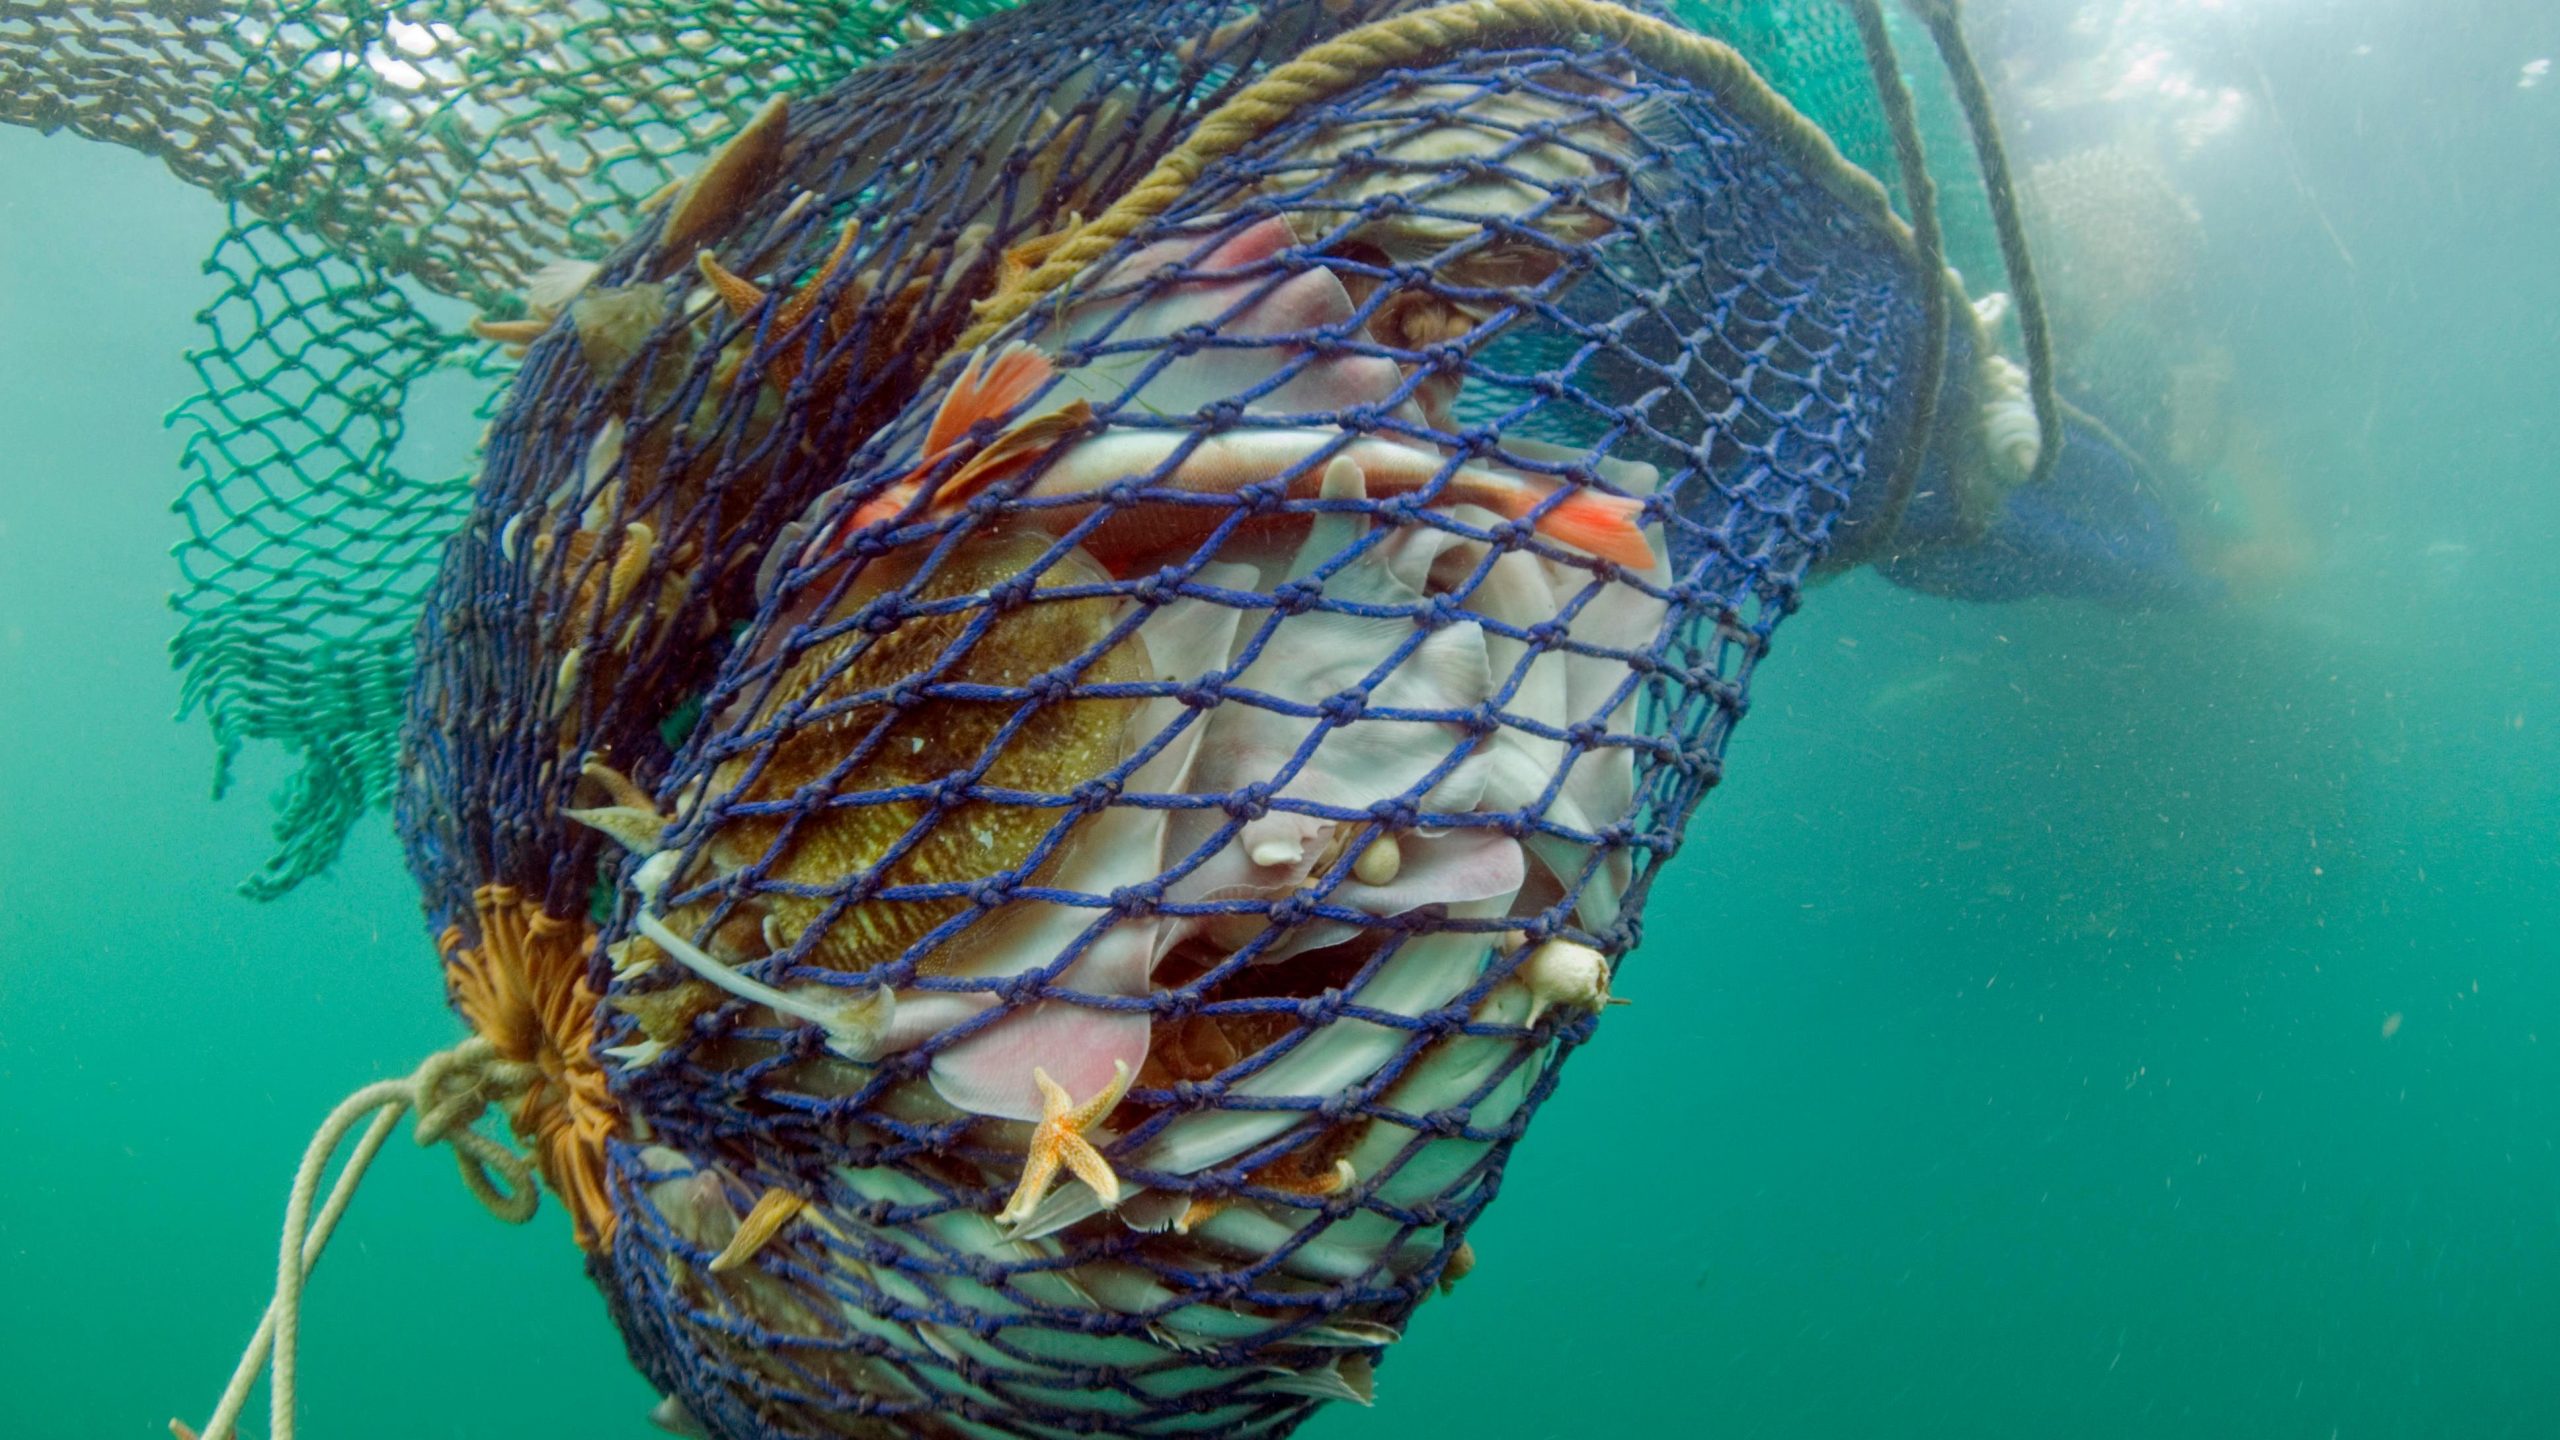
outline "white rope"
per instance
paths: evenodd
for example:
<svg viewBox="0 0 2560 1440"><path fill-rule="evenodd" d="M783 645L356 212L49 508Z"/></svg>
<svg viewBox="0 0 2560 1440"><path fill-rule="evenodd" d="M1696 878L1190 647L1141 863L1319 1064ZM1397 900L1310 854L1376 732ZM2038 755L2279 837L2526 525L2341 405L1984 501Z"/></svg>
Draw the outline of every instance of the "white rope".
<svg viewBox="0 0 2560 1440"><path fill-rule="evenodd" d="M176 1440L231 1440L248 1396L272 1354L270 1440L293 1440L296 1387L296 1358L302 1291L369 1165L407 1112L419 1113L414 1135L420 1145L450 1144L467 1187L495 1217L515 1225L531 1220L540 1199L530 1158L471 1128L488 1106L522 1095L538 1074L537 1067L500 1058L488 1040L478 1036L428 1058L410 1077L367 1085L341 1102L316 1131L297 1169L281 1236L275 1292L212 1417L200 1434L178 1419L169 1423ZM333 1156L359 1124L365 1128L315 1217L312 1206Z"/></svg>

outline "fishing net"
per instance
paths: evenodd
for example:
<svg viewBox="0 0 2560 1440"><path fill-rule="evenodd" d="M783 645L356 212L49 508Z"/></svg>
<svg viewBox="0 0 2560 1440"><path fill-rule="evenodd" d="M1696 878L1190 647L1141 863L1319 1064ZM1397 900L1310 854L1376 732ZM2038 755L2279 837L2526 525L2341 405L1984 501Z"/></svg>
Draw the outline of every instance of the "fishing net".
<svg viewBox="0 0 2560 1440"><path fill-rule="evenodd" d="M232 203L191 445L179 659L228 756L253 737L302 752L262 895L316 871L366 808L390 800L472 1046L405 1095L487 1175L505 1164L451 1129L493 1099L507 1105L670 1420L720 1437L1284 1433L1326 1399L1362 1401L1417 1307L1474 1263L1465 1236L1566 1056L1588 1036L1776 630L1818 568L1996 546L2054 447L2051 416L1944 274L1913 121L1872 8L1774 3L1715 8L1706 29L1584 0L1033 3L956 29L891 9L49 11L0 15L6 117L150 148ZM453 368L510 382L470 481L422 482L395 468L410 393ZM433 318L435 293L479 306L469 343ZM1960 565L1903 578L1966 594Z"/></svg>
<svg viewBox="0 0 2560 1440"><path fill-rule="evenodd" d="M186 707L207 717L218 741L217 795L249 741L277 743L299 761L278 806L276 855L243 890L270 899L327 866L356 822L389 799L416 619L442 544L470 509L469 476L402 453L412 401L438 374L461 369L494 392L511 367L431 304L436 295L465 301L500 321L524 316L545 265L603 257L628 232L639 209L774 95L807 95L906 43L1003 7L1003 0L567 5L506 0L200 6L0 0L0 120L102 140L154 155L227 204L229 227L207 264L221 286L200 317L207 337L190 358L204 389L178 411L187 432L177 663ZM1837 0L1753 0L1672 6L1681 19L1732 44L1858 165L1898 185L1891 144L1852 22ZM1948 169L1949 254L1971 274L1991 256L1969 172ZM1926 68L1914 74L1922 131L1938 154L1962 153L1942 86Z"/></svg>
<svg viewBox="0 0 2560 1440"><path fill-rule="evenodd" d="M1843 532L1890 526L1918 451L1984 447L1973 312L1931 309L1936 279L1878 188L1725 47L1631 12L1561 0L1405 13L1314 1L1247 11L1196 0L1133 8L1038 4L915 46L760 117L565 299L531 345L424 613L397 814L466 1014L552 1078L518 1107L643 1371L712 1435L1284 1433L1324 1399L1370 1399L1373 1369L1425 1298L1472 1263L1464 1236L1565 1057L1589 1035L1654 878L1708 788L1769 636Z"/></svg>
<svg viewBox="0 0 2560 1440"><path fill-rule="evenodd" d="M247 741L277 742L301 762L280 803L277 856L243 889L270 898L326 866L357 819L388 801L419 604L443 543L470 509L469 475L409 473L400 454L412 393L442 369L470 370L493 392L508 367L420 300L443 294L510 316L543 264L604 255L627 232L638 202L666 186L774 94L807 91L890 51L901 39L996 7L967 0L902 4L574 4L436 0L420 4L65 4L0 2L0 121L83 135L152 154L227 204L228 229L206 265L221 289L202 314L206 343L188 357L205 389L176 415L188 432L175 658L187 707L207 716L218 740L217 794Z"/></svg>

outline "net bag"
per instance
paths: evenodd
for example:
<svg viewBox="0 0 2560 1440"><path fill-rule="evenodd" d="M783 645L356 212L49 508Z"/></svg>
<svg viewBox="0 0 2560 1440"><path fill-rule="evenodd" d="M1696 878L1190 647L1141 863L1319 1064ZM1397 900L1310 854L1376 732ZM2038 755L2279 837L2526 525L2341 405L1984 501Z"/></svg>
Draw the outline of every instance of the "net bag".
<svg viewBox="0 0 2560 1440"><path fill-rule="evenodd" d="M1285 1434L1325 1399L1362 1401L1418 1306L1474 1263L1465 1235L1566 1057L1591 1034L1652 883L1718 773L1755 665L1817 564L1893 527L1925 450L1980 470L1979 332L1872 182L1726 48L1646 15L1584 0L1511 0L1419 10L1311 0L1262 7L1037 5L901 51L813 99L769 106L611 258L537 297L523 365L420 623L397 815L465 1017L532 1080L514 1106L638 1362L684 1422L715 1436Z"/></svg>

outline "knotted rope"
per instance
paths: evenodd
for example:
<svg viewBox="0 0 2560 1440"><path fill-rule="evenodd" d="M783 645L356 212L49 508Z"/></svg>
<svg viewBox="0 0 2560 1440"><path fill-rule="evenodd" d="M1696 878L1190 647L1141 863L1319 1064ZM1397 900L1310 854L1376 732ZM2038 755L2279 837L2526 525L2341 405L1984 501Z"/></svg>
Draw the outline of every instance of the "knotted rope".
<svg viewBox="0 0 2560 1440"><path fill-rule="evenodd" d="M177 1419L169 1423L176 1440L229 1440L258 1374L272 1354L271 1440L291 1440L294 1428L296 1352L302 1291L370 1164L408 1111L418 1112L414 1135L420 1145L450 1144L466 1187L493 1216L520 1225L533 1217L539 1200L532 1159L471 1128L488 1107L517 1098L540 1077L537 1066L502 1059L489 1040L477 1036L427 1058L410 1077L368 1084L339 1104L316 1131L297 1169L282 1229L275 1294L209 1422L200 1434ZM359 1124L365 1128L315 1217L312 1209L331 1160Z"/></svg>
<svg viewBox="0 0 2560 1440"><path fill-rule="evenodd" d="M1723 43L1603 0L1461 0L1359 26L1314 46L1241 89L1197 125L1150 173L1100 214L1071 231L1035 268L982 303L977 318L947 354L967 355L1101 259L1187 193L1211 163L1235 153L1316 103L1332 98L1400 65L1421 63L1462 50L1510 44L1611 44L1713 92L1803 166L1809 176L1862 211L1900 244L1913 243L1882 186L1843 157L1829 136L1764 83L1742 55ZM1941 268L1934 253L1926 253L1922 273L1935 274Z"/></svg>

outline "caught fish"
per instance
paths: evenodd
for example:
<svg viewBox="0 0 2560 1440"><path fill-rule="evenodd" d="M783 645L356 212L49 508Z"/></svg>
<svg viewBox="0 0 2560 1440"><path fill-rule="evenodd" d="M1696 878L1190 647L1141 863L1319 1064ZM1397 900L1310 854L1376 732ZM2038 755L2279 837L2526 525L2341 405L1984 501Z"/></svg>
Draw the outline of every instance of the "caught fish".
<svg viewBox="0 0 2560 1440"><path fill-rule="evenodd" d="M1455 431L1462 374L1427 357L1453 346L1471 357L1506 327L1520 302L1570 286L1583 249L1613 234L1664 120L1657 103L1595 76L1547 71L1497 88L1468 84L1424 85L1398 93L1392 107L1338 120L1279 164L1261 188L1281 196L1298 239L1342 261L1352 296L1377 344L1397 353L1423 419L1442 433Z"/></svg>
<svg viewBox="0 0 2560 1440"><path fill-rule="evenodd" d="M989 788L1052 794L1069 793L1117 763L1131 701L1105 699L957 699L926 692L903 702L892 694L918 686L1018 688L1068 666L1078 687L1138 679L1146 666L1142 641L1105 642L1125 607L1111 598L1042 598L1039 592L1095 582L1100 572L1073 552L1054 556L1047 536L1012 529L976 535L925 573L922 547L870 567L839 609L846 616L895 591L916 608L882 633L859 627L775 660L778 672L754 724L778 732L768 749L728 763L713 774L713 790L746 804L778 802L816 785L863 798L885 791L912 797L829 808L801 820L751 812L732 816L713 835L710 854L725 871L752 867L808 894L777 890L763 898L786 946L815 931L813 957L828 968L855 973L897 958L910 943L972 904L966 897L836 899L851 879L889 890L982 880L1024 866L1066 815L1061 809L974 798L942 803L922 792L959 773ZM1034 600L990 613L983 597L990 586L1029 579ZM952 962L938 950L920 962L928 975Z"/></svg>
<svg viewBox="0 0 2560 1440"><path fill-rule="evenodd" d="M1199 255L1200 240L1179 236L1141 248L1105 272L1040 340L1048 352L1081 357L1058 373L1057 397L1086 399L1107 420L1141 417L1162 421L1202 416L1214 406L1246 415L1328 420L1354 407L1375 407L1389 420L1416 419L1411 406L1396 403L1402 375L1393 361L1370 353L1352 294L1332 268L1289 259L1296 239L1287 221L1274 216L1246 226ZM1196 277L1166 281L1173 272Z"/></svg>
<svg viewBox="0 0 2560 1440"><path fill-rule="evenodd" d="M1372 827L1321 816L1314 809L1356 812L1428 789L1429 810L1474 809L1473 795L1428 781L1472 751L1475 739L1459 718L1489 704L1498 689L1481 624L1448 623L1418 636L1413 619L1427 598L1408 578L1429 570L1428 551L1448 532L1425 526L1400 527L1362 548L1372 522L1350 509L1367 498L1358 468L1336 461L1321 496L1346 508L1320 514L1283 579L1309 583L1337 555L1357 556L1321 582L1324 603L1280 620L1257 638L1259 647L1229 686L1236 699L1210 718L1193 780L1201 793L1229 793L1258 784L1272 789L1270 809L1241 823L1213 808L1184 810L1174 818L1170 847L1175 854L1208 857L1174 878L1168 894L1179 902L1229 904L1228 913L1197 918L1188 931L1231 951L1258 942L1256 957L1268 963L1353 938L1362 926L1339 918L1311 918L1272 936L1271 904L1322 883L1327 904L1361 914L1394 915L1430 904L1507 900L1521 887L1523 872L1519 842L1488 828L1371 835ZM1303 702L1364 690L1370 713L1347 723L1254 702L1263 694ZM1332 883L1346 860L1352 873Z"/></svg>
<svg viewBox="0 0 2560 1440"><path fill-rule="evenodd" d="M1350 463L1361 472L1367 493L1378 500L1424 493L1435 507L1476 506L1506 521L1526 522L1547 539L1625 566L1650 569L1655 555L1643 530L1642 501L1482 464L1460 463L1414 444L1317 427L1239 428L1199 436L1190 431L1114 427L1088 439L1073 439L1092 419L1076 400L1063 410L1040 413L1001 428L943 480L928 464L855 512L850 529L891 522L922 503L926 517L955 513L978 494L1042 465L1033 481L1015 491L1020 517L1065 533L1104 505L1113 511L1081 544L1118 574L1199 547L1236 511L1234 504L1181 504L1173 496L1232 499L1249 487L1279 483L1282 499L1314 501L1332 463ZM974 386L956 386L934 424L935 433L966 435L978 425L998 423L1009 409ZM1036 373L1049 365L1045 357L1023 346L984 368L986 372ZM1145 490L1126 500L1103 494L1124 482L1144 478Z"/></svg>
<svg viewBox="0 0 2560 1440"><path fill-rule="evenodd" d="M1315 426L1243 427L1207 432L1114 425L1087 437L1094 420L1089 401L1074 398L1059 408L1017 417L1024 393L1046 382L1055 368L1046 356L1020 341L991 357L975 357L943 401L927 433L925 460L839 525L820 532L799 555L803 565L827 559L849 534L920 511L923 519L953 514L981 493L1039 468L1034 479L1014 491L1021 517L1062 533L1079 525L1099 506L1113 512L1080 543L1119 574L1159 557L1195 549L1230 519L1246 487L1277 485L1287 501L1315 500L1327 468L1338 461L1356 465L1372 498L1424 495L1434 507L1476 506L1556 542L1622 565L1650 569L1655 555L1643 528L1643 501L1498 467L1456 461L1420 445ZM1142 478L1146 489L1126 499L1104 492ZM1189 503L1176 497L1231 501L1225 504Z"/></svg>
<svg viewBox="0 0 2560 1440"><path fill-rule="evenodd" d="M1434 506L1476 505L1508 521L1529 523L1546 538L1624 565L1651 566L1639 501L1485 465L1456 463L1424 444L1345 431L1330 419L1355 406L1389 411L1403 378L1393 362L1320 343L1327 332L1357 327L1349 294L1326 266L1292 270L1280 262L1291 233L1277 218L1250 225L1208 252L1197 268L1216 276L1141 289L1197 245L1171 241L1141 250L1107 272L1056 329L1058 348L1092 352L1082 364L1062 368L1044 349L1020 340L972 355L931 417L916 465L835 525L785 551L800 566L828 560L851 534L913 514L928 518L954 513L980 494L1039 470L1016 494L1021 517L1063 533L1107 503L1113 512L1080 543L1117 573L1195 548L1234 518L1235 505L1206 503L1277 481L1288 500L1314 499L1326 468L1338 458L1357 465L1373 498L1428 493ZM1247 423L1197 433L1162 422L1205 414L1232 405ZM1304 528L1302 512L1249 518L1240 526ZM1125 481L1144 478L1149 492L1122 502L1102 495Z"/></svg>

